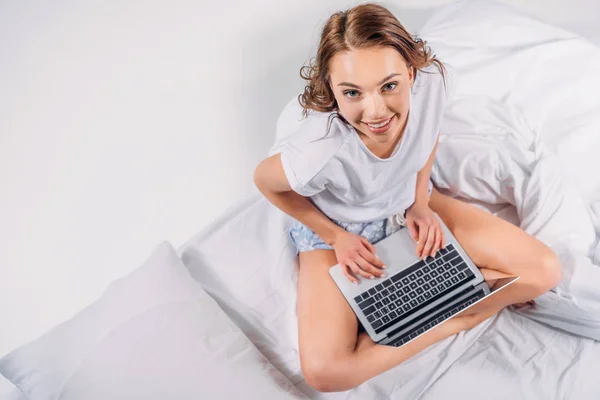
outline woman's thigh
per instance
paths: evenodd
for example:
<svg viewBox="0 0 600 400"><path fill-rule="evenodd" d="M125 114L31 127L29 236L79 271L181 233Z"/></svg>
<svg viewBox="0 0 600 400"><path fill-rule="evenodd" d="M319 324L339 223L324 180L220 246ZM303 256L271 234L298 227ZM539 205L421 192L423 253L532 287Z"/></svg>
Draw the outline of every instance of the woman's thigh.
<svg viewBox="0 0 600 400"><path fill-rule="evenodd" d="M333 250L312 250L299 253L299 270L297 308L300 358L303 368L318 368L324 366L315 364L325 363L353 353L356 345L358 329L358 320L351 308L329 274L328 269L337 263L336 256Z"/></svg>
<svg viewBox="0 0 600 400"><path fill-rule="evenodd" d="M546 245L516 226L492 214L467 203L443 194L434 188L430 198L430 208L438 214L468 254L479 268L486 268L510 275L521 275L521 283L528 281L536 281L544 275L555 274L557 259L556 254Z"/></svg>

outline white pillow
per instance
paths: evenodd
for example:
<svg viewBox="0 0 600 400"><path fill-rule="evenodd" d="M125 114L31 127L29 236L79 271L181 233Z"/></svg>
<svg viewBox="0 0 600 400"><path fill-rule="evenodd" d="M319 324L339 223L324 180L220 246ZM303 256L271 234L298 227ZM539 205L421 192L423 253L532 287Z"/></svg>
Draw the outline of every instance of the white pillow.
<svg viewBox="0 0 600 400"><path fill-rule="evenodd" d="M0 360L0 373L21 389L30 400L122 400L142 399L147 400L219 398L306 398L260 354L238 327L232 323L215 302L189 274L169 242L159 244L145 263L126 276L111 283L100 298L71 319L57 326L38 339L15 350Z"/></svg>

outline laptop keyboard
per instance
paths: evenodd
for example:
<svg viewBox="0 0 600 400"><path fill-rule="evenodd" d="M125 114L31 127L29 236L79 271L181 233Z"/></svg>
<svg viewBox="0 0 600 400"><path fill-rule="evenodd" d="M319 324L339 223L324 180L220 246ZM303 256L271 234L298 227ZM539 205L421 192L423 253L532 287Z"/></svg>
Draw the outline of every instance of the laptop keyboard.
<svg viewBox="0 0 600 400"><path fill-rule="evenodd" d="M451 292L459 286L472 279L473 273L453 245L449 244L444 248L439 250L434 257L428 257L424 260L420 260L411 266L384 280L379 284L357 296L354 299L367 318L375 333L379 333Z"/></svg>
<svg viewBox="0 0 600 400"><path fill-rule="evenodd" d="M484 290L479 290L456 305L449 307L450 309L443 310L409 331L405 333L394 341L395 342L389 344L390 346L399 347L422 333L428 330L434 326L451 317L470 305L485 297L485 293ZM434 309L432 313L438 311ZM438 306L440 309L442 306Z"/></svg>

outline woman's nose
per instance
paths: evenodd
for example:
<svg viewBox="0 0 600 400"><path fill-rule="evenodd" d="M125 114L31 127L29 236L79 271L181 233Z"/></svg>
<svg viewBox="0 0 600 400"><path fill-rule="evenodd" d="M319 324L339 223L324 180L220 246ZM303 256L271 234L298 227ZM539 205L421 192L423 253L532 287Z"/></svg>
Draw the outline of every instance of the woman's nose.
<svg viewBox="0 0 600 400"><path fill-rule="evenodd" d="M385 103L381 95L370 96L370 97L367 101L366 110L365 108L365 113L367 117L370 121L375 121L386 117L387 115Z"/></svg>

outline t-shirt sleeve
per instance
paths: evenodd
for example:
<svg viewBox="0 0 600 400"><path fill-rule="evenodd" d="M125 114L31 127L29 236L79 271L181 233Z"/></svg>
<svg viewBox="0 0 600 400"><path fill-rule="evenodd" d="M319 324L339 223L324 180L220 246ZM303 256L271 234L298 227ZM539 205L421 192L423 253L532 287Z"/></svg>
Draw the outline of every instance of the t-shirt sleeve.
<svg viewBox="0 0 600 400"><path fill-rule="evenodd" d="M282 166L292 189L299 194L306 197L313 196L326 189L332 177L328 176L328 165L334 158L344 141L343 136L334 129L337 129L335 122L331 124L331 130L327 132L327 119L320 116L309 116L305 122L295 131L290 140L286 141L280 148Z"/></svg>

